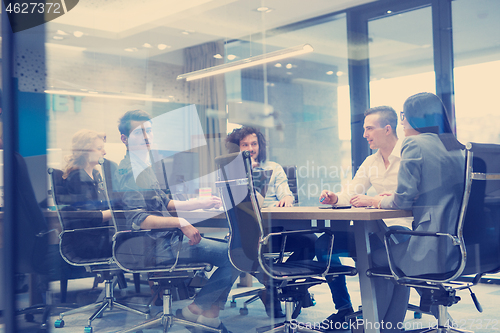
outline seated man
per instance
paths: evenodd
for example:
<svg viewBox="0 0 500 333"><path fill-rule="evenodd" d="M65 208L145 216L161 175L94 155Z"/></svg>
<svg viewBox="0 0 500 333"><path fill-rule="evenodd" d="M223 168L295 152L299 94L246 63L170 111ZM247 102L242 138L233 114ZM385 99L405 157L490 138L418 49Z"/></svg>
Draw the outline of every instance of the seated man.
<svg viewBox="0 0 500 333"><path fill-rule="evenodd" d="M272 206L281 207L291 207L295 199L288 185L288 178L282 167L277 163L267 160L266 149L266 141L264 136L258 129L251 127L246 126L233 130L226 139L226 147L230 153L240 151L249 151L251 155L252 167L254 172L271 171L271 173L263 204L263 208ZM315 257L315 252L314 248L317 238L315 234L303 234L293 235L287 235L287 241L285 247L285 251L294 253L286 260L290 261L311 260ZM276 289L268 290L259 294L265 306L268 316L277 318L286 316L281 309L281 305L277 298ZM271 238L270 247L270 252L278 252L281 250L282 236ZM282 228L271 227L270 232L281 232Z"/></svg>
<svg viewBox="0 0 500 333"><path fill-rule="evenodd" d="M379 149L376 153L367 157L358 170L354 178L342 192L336 193L327 190L323 191L320 197L320 203L327 204L351 205L356 207L373 206L374 198L366 195L368 188L373 187L378 194L387 193L392 193L396 190L398 173L400 161L400 143L396 135L397 115L393 108L388 106L381 106L369 109L365 112L364 129L364 136L367 140L371 149ZM328 282L337 311L326 319L330 323L343 322L346 315L353 313L352 305L345 281L346 276L342 275ZM354 237L352 232L334 232L334 252L331 259L334 264L340 264L339 255L355 256ZM327 249L331 238L327 235L322 235L316 243L316 255L319 262L327 260ZM411 218L409 219L392 219L385 221L388 225L403 225L408 228L411 224ZM380 225L382 229L386 228L385 224L381 221Z"/></svg>
<svg viewBox="0 0 500 333"><path fill-rule="evenodd" d="M169 200L166 194L161 190L156 176L153 170L150 151L153 138L151 118L146 112L139 110L126 112L120 119L119 126L122 142L127 146L127 154L120 163L117 172L117 178L122 197L127 223L134 229L152 229L179 228L185 236L181 248L179 258L179 263L189 263L204 262L212 264L218 267L190 305L182 309L182 314L185 319L227 331L219 318L219 311L226 301L232 285L238 276L238 272L232 265L228 257L227 243L202 238L198 230L185 219L171 216L169 211L178 210L208 209L213 207L218 208L221 204L221 200L216 197L201 200L187 201L179 201ZM158 261L173 259L171 236L172 231L166 231L159 236L163 238L163 246L150 255L155 256Z"/></svg>

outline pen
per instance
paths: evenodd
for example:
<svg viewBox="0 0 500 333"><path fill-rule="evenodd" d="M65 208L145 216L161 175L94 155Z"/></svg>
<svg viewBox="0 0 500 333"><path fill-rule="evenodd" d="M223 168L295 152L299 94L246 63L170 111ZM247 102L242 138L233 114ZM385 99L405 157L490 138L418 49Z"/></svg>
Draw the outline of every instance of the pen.
<svg viewBox="0 0 500 333"><path fill-rule="evenodd" d="M320 201L321 204L325 199L327 197L323 197Z"/></svg>

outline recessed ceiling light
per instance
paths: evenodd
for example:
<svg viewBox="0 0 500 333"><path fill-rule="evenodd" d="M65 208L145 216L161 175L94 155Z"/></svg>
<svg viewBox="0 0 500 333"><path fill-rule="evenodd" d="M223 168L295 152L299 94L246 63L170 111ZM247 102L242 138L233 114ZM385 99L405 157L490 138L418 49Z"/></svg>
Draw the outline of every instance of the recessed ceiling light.
<svg viewBox="0 0 500 333"><path fill-rule="evenodd" d="M282 66L282 64L280 63L276 63L274 66L277 68L281 68Z"/></svg>
<svg viewBox="0 0 500 333"><path fill-rule="evenodd" d="M83 32L79 31L75 31L73 34L74 36L78 38L83 36L84 34Z"/></svg>
<svg viewBox="0 0 500 333"><path fill-rule="evenodd" d="M138 51L138 49L134 47L132 48L128 48L124 49L125 51L130 52L134 52Z"/></svg>
<svg viewBox="0 0 500 333"><path fill-rule="evenodd" d="M393 12L391 10L386 10L388 11L385 13L390 14Z"/></svg>
<svg viewBox="0 0 500 333"><path fill-rule="evenodd" d="M260 12L265 12L269 10L271 8L263 6L256 9L256 10Z"/></svg>
<svg viewBox="0 0 500 333"><path fill-rule="evenodd" d="M159 50L163 50L168 48L172 48L171 47L170 45L162 44L158 44L157 47Z"/></svg>
<svg viewBox="0 0 500 333"><path fill-rule="evenodd" d="M182 34L187 35L195 33L195 31L193 30L185 30L181 32Z"/></svg>
<svg viewBox="0 0 500 333"><path fill-rule="evenodd" d="M222 55L218 54L215 54L213 57L217 59L222 59L223 58Z"/></svg>
<svg viewBox="0 0 500 333"><path fill-rule="evenodd" d="M286 72L287 75L292 75L294 73L290 72Z"/></svg>
<svg viewBox="0 0 500 333"><path fill-rule="evenodd" d="M57 33L59 35L67 35L69 34L61 30L57 30L56 34Z"/></svg>
<svg viewBox="0 0 500 333"><path fill-rule="evenodd" d="M61 36L53 36L53 39L59 40L63 40L64 38Z"/></svg>
<svg viewBox="0 0 500 333"><path fill-rule="evenodd" d="M147 43L143 43L145 44L141 45L145 48L151 48L152 47L151 44Z"/></svg>
<svg viewBox="0 0 500 333"><path fill-rule="evenodd" d="M342 76L344 73L341 71L337 71L336 74L338 77Z"/></svg>
<svg viewBox="0 0 500 333"><path fill-rule="evenodd" d="M232 54L229 54L227 57L228 60L233 60L237 58L237 56Z"/></svg>
<svg viewBox="0 0 500 333"><path fill-rule="evenodd" d="M328 75L332 75L335 73L332 71L327 71L326 74Z"/></svg>
<svg viewBox="0 0 500 333"><path fill-rule="evenodd" d="M287 70L288 69L290 69L294 66L290 63L286 65Z"/></svg>

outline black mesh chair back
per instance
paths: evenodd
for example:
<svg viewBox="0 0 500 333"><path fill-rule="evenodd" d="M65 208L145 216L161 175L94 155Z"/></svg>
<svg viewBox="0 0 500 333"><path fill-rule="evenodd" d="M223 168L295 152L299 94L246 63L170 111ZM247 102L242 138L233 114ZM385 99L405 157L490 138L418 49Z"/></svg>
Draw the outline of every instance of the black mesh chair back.
<svg viewBox="0 0 500 333"><path fill-rule="evenodd" d="M467 256L467 262L462 275L494 273L500 271L500 145L489 144L467 143L467 164L466 193L469 197L467 206L465 207L463 236L465 241Z"/></svg>
<svg viewBox="0 0 500 333"><path fill-rule="evenodd" d="M63 260L60 255L57 246L49 245L49 236L52 232L56 232L56 229L50 230L42 211L39 206L31 183L29 177L28 169L24 160L19 154L15 154L17 175L16 184L16 200L17 228L15 245L17 253L17 259L15 263L15 274L34 274L38 275L41 281L48 281L61 280L61 301L65 303L67 280L69 279L85 277L89 276L82 267L74 269ZM35 304L31 306L17 311L18 314L24 314L26 319L31 321L34 314L39 313L42 309L43 314L40 326L41 331L47 329L47 319L50 313L51 305L41 304ZM36 295L33 291L31 295Z"/></svg>
<svg viewBox="0 0 500 333"><path fill-rule="evenodd" d="M47 255L49 247L48 239L49 235L49 230L44 216L38 205L32 185L30 181L26 164L24 160L21 156L16 154L16 164L18 176L16 183L16 198L18 206L16 211L18 219L17 226L16 250L20 259L16 263L16 273L29 273L48 274L50 270L50 263L47 259Z"/></svg>
<svg viewBox="0 0 500 333"><path fill-rule="evenodd" d="M86 270L102 276L105 281L105 295L103 299L91 304L59 314L59 318L55 322L55 327L60 328L64 326L64 317L73 314L92 309L96 309L94 313L89 317L85 332L93 332L91 324L94 319L99 318L106 309L112 310L114 307L148 317L150 311L143 312L116 301L114 294L114 285L116 281L122 289L126 287L126 283L123 272L116 263L112 255L112 241L116 231L115 222L111 225L103 225L103 216L101 211L83 210L71 205L75 202L79 202L80 198L68 192L64 183L63 171L50 168L49 172L51 184L51 191L62 230L59 236L60 240L60 252L65 261L74 266L84 266ZM112 207L107 199L107 207ZM102 167L103 160L99 161Z"/></svg>
<svg viewBox="0 0 500 333"><path fill-rule="evenodd" d="M179 296L185 286L185 281L195 276L196 272L203 270L210 271L212 266L206 263L195 263L185 264L179 263L179 251L182 244L183 233L178 229L133 230L126 221L125 208L119 201L122 194L116 187L117 182L112 180L113 173L105 170L103 174L106 195L108 202L112 202L110 208L113 222L118 230L113 237L112 251L114 262L125 272L134 273L134 278L142 273L147 273L149 281L155 286L156 290L149 304L157 297L161 298L163 302L163 312L155 318L139 324L131 328L120 331L120 333L136 332L156 326L162 326L166 333L175 322L191 328L205 329L209 331L220 332L220 330L210 328L205 325L191 322L174 316L172 309L172 291L177 288ZM172 251L163 251L166 236L171 238ZM144 189L142 195L151 197L155 195L155 191Z"/></svg>
<svg viewBox="0 0 500 333"><path fill-rule="evenodd" d="M230 226L229 257L234 267L244 272L254 275L267 287L277 287L278 299L285 301L285 322L269 330L275 332L282 329L285 333L291 331L292 320L299 314L302 306L309 306L304 301L308 296L308 288L314 285L326 282L325 277L343 275L356 275L356 269L346 266L330 266L330 259L325 264L310 260L290 261L275 261L265 257L265 247L271 235L283 235L286 240L286 234L295 233L331 232L325 229L313 229L298 231L285 231L277 233L265 233L263 226L261 213L254 186L250 155L248 151L239 152L215 158L219 181L216 183L223 203ZM296 332L315 332L298 326ZM331 242L329 250L331 255L333 242Z"/></svg>
<svg viewBox="0 0 500 333"><path fill-rule="evenodd" d="M219 169L219 179L224 181L217 184L218 185L226 213L230 222L230 230L231 236L229 242L229 251L232 264L238 269L245 272L256 273L260 270L258 249L263 232L261 224L260 208L256 199L253 183L248 181L252 178L252 171L247 152L242 153L236 153L216 158L216 164Z"/></svg>
<svg viewBox="0 0 500 333"><path fill-rule="evenodd" d="M105 265L110 265L113 263L111 250L112 244L112 238L116 230L113 225L102 225L102 213L99 211L82 211L72 206L72 202L75 200L73 195L69 194L64 184L63 173L61 170L49 168L48 172L50 177L51 185L51 191L59 220L61 225L62 231L59 236L60 240L60 251L62 256L69 264L77 266L86 266L91 270L95 269L99 270L103 270ZM116 267L109 267L116 269Z"/></svg>

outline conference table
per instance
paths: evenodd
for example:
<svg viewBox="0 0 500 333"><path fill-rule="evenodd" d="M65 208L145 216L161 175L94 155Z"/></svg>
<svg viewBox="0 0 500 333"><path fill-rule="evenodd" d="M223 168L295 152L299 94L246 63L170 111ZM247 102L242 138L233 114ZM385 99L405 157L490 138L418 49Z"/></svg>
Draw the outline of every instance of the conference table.
<svg viewBox="0 0 500 333"><path fill-rule="evenodd" d="M412 211L375 209L371 208L331 209L321 209L318 207L272 207L262 209L262 214L263 220L272 221L270 220L278 221L286 230L309 229L315 227L328 227L334 230L345 230L352 220L353 222L355 237L357 261L356 262L356 267L358 271L363 315L363 320L365 324L365 333L379 333L380 329L376 301L377 297L374 285L373 280L366 275L366 271L371 267L371 255L369 239L369 233L379 231L377 220L382 219L408 217L412 216Z"/></svg>
<svg viewBox="0 0 500 333"><path fill-rule="evenodd" d="M334 230L347 230L352 220L354 228L357 257L356 266L358 271L364 322L372 324L365 326L365 333L379 333L378 325L373 323L379 323L376 302L376 291L372 280L366 275L366 271L371 267L369 233L379 231L377 220L382 219L406 217L412 217L412 211L375 209L365 208L335 209L321 209L317 207L278 207L262 208L262 220L272 226L280 226L287 230L305 230L313 228L330 228ZM218 210L199 210L187 212L177 212L177 216L185 218L197 228L227 228L228 224L226 219L225 212ZM60 230L56 211L44 211L49 227ZM58 243L58 231L51 234L50 244ZM2 217L0 213L0 221Z"/></svg>

